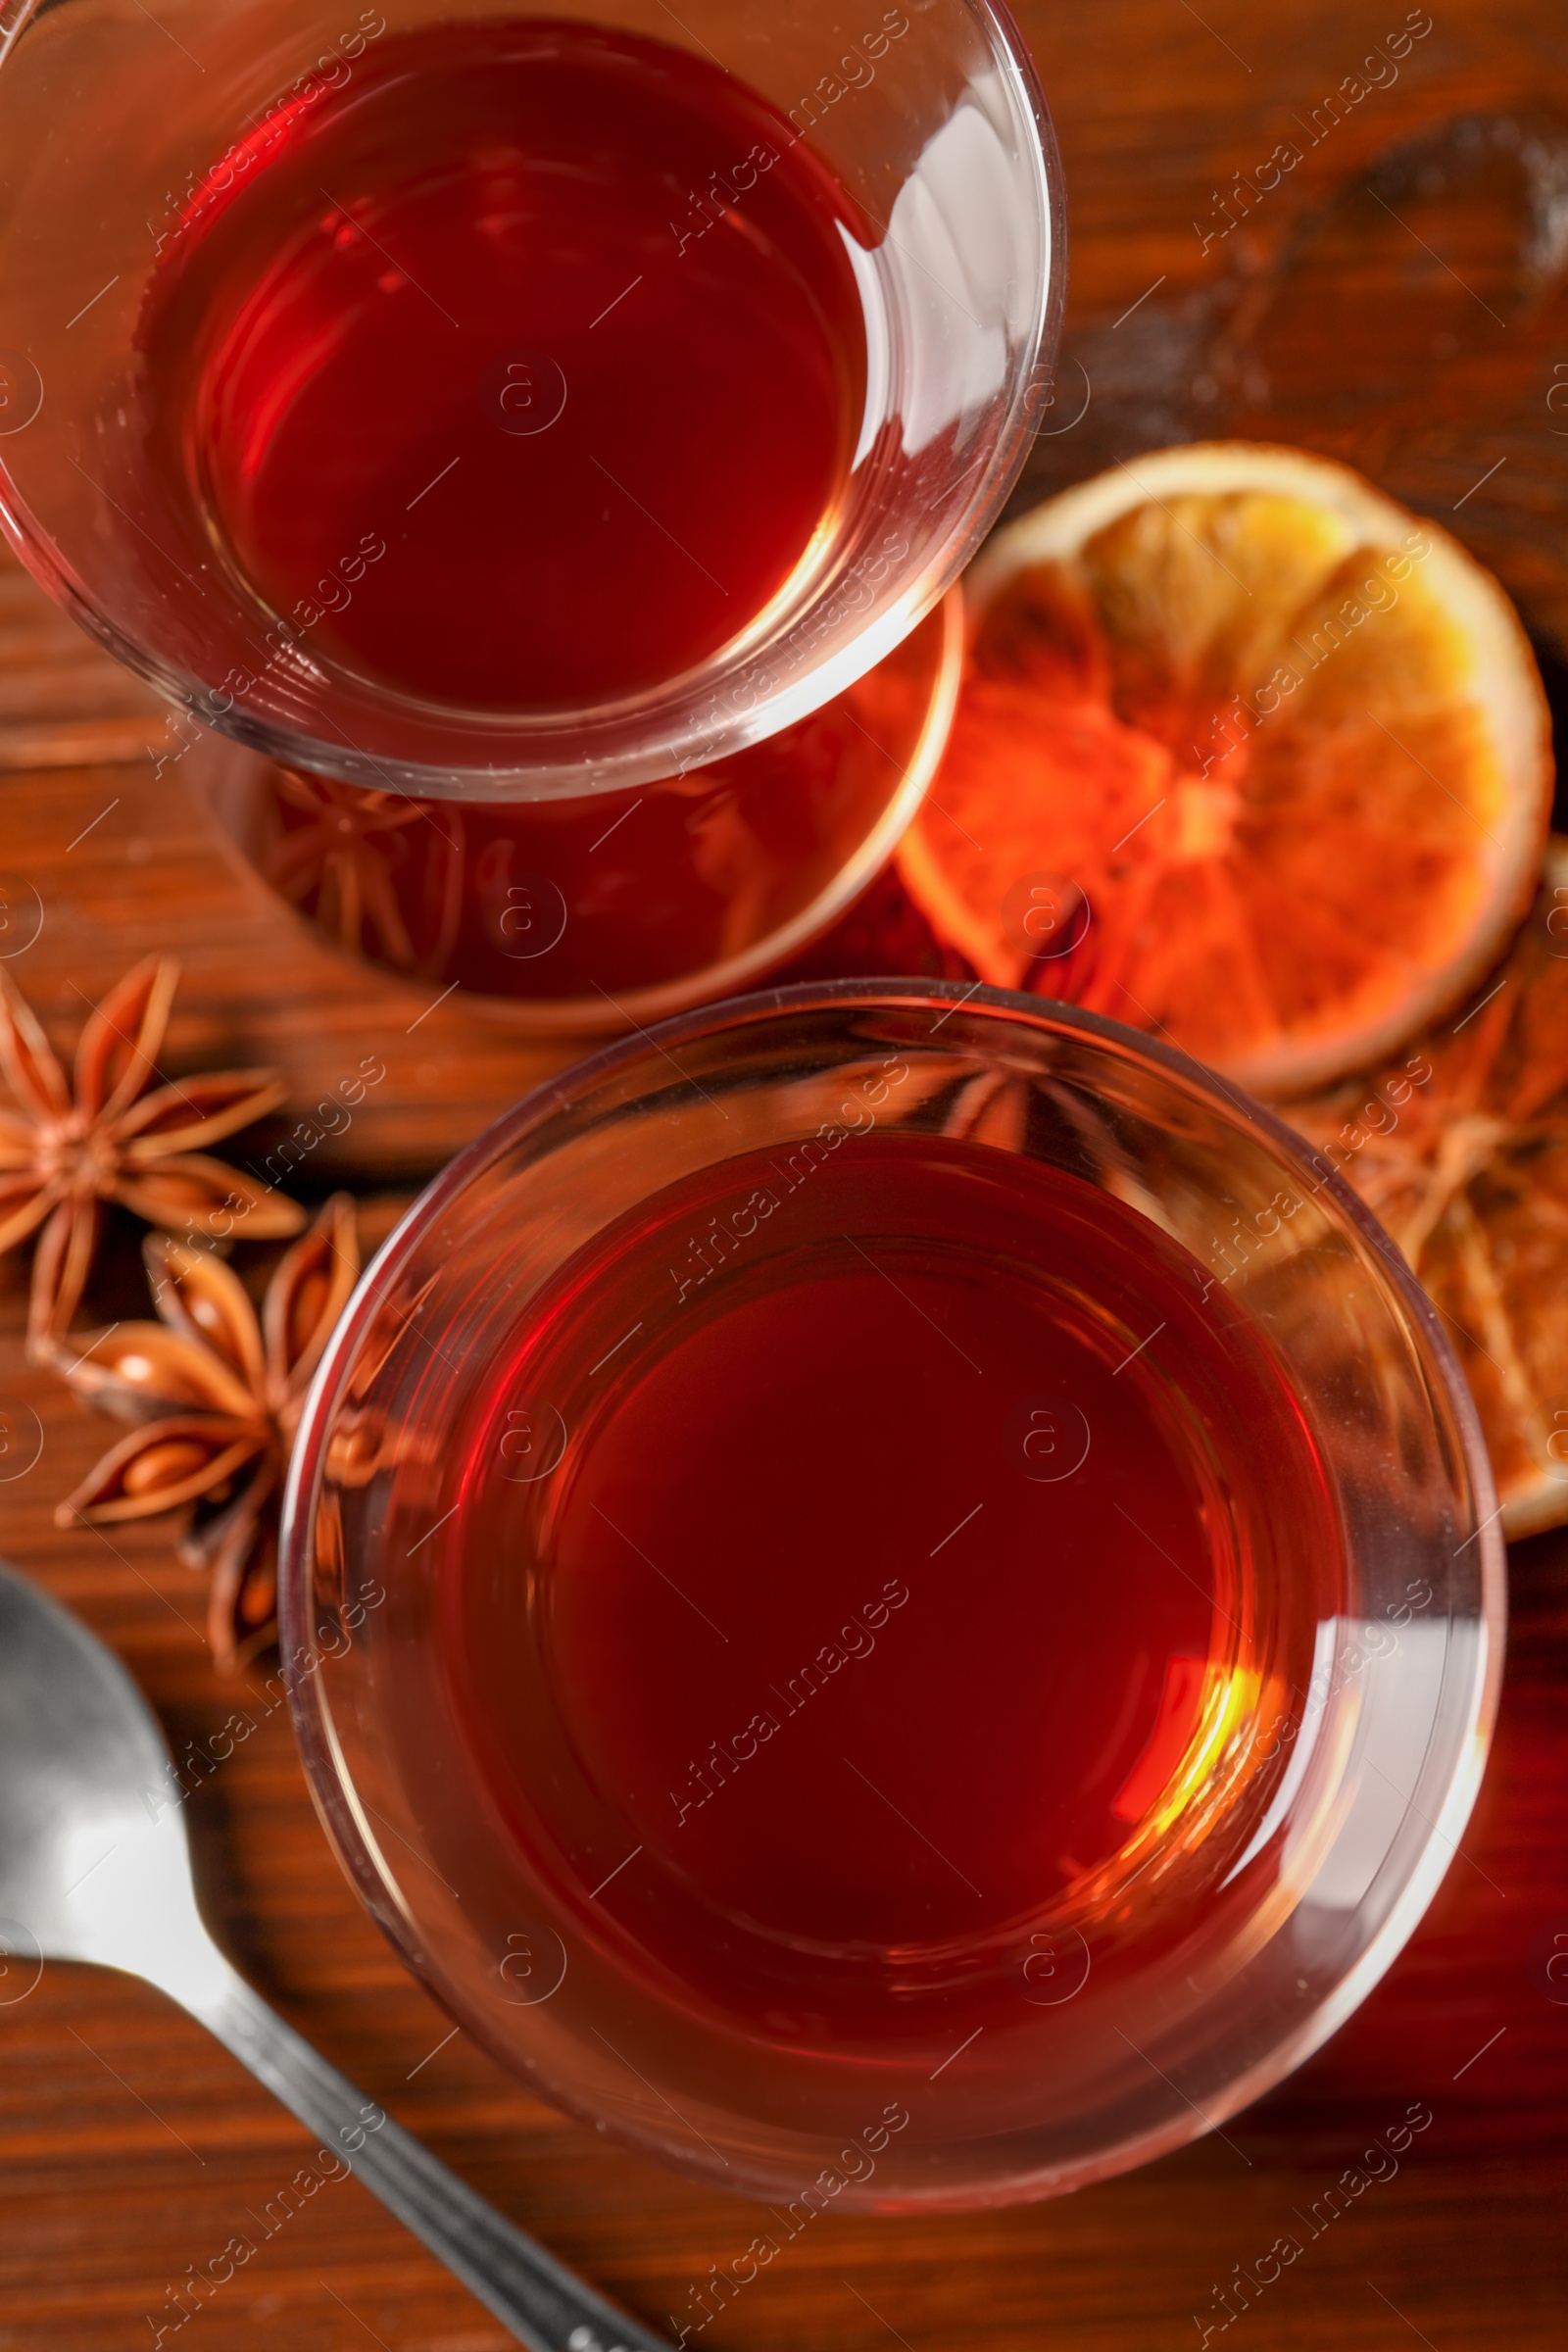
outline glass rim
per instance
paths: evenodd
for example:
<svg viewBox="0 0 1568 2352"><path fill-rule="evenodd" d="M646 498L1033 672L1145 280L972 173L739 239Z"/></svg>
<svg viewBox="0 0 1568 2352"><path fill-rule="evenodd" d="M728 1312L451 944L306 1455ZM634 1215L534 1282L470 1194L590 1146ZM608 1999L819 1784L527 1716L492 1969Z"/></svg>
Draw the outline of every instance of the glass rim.
<svg viewBox="0 0 1568 2352"><path fill-rule="evenodd" d="M1084 1036L1131 1060L1143 1058L1199 1095L1219 1102L1261 1132L1277 1152L1309 1174L1380 1258L1432 1345L1454 1395L1472 1467L1485 1472L1476 1494L1495 1501L1479 1417L1435 1306L1387 1231L1337 1170L1277 1111L1219 1071L1162 1039L1062 1000L950 979L872 975L789 983L710 1000L677 1011L652 1028L613 1039L531 1088L450 1159L420 1193L375 1253L374 1266L413 1238L409 1229L445 1211L485 1164L623 1063L710 1032L739 1031L779 1013L847 1005L948 1004L952 1013L975 1004L983 1011L1019 1017L1044 1030ZM328 1354L334 1353L353 1310L352 1303L334 1333Z"/></svg>
<svg viewBox="0 0 1568 2352"><path fill-rule="evenodd" d="M957 8L977 25L1033 136L1026 153L1045 259L991 449L954 508L952 522L920 570L856 632L771 692L745 686L752 705L712 723L711 707L765 662L778 626L760 629L765 613L683 677L612 703L536 713L488 712L399 698L399 706L448 730L459 749L465 732L472 736L472 760L432 760L366 747L344 733L328 741L271 715L261 716L130 635L107 613L15 482L0 455L0 534L54 600L120 663L202 723L277 762L351 783L435 800L504 801L580 798L683 774L755 744L813 713L891 654L955 586L1004 510L1039 427L1041 367L1053 368L1065 306L1068 252L1064 180L1058 143L1034 58L1006 0L955 0ZM0 0L0 74L22 35L53 0ZM788 627L804 625L834 596L843 574L837 565L822 568L790 607ZM543 757L505 763L478 757L486 739L507 734L514 745L537 734ZM613 748L638 711L646 714L642 747Z"/></svg>
<svg viewBox="0 0 1568 2352"><path fill-rule="evenodd" d="M1060 1001L946 980L849 978L793 984L703 1005L612 1044L532 1089L454 1157L411 1206L372 1258L328 1344L307 1394L285 1486L278 1551L283 1675L293 1727L315 1803L348 1876L412 1971L440 2000L446 1997L422 1966L416 1924L392 1908L356 1816L357 1800L324 1693L315 1687L315 1642L305 1604L314 1558L313 1513L301 1507L317 1491L335 1399L389 1280L487 1167L622 1068L665 1056L705 1037L736 1036L790 1014L945 1006L944 1020L968 1009L1056 1037L1082 1040L1131 1065L1151 1068L1189 1096L1250 1127L1280 1160L1304 1177L1374 1258L1424 1347L1426 1366L1447 1407L1476 1521L1479 1651L1464 1695L1455 1765L1404 1881L1375 1932L1312 2007L1213 2093L1202 2115L1176 2114L1135 2135L1027 2182L899 2194L896 2210L974 2210L1047 2196L1118 2176L1200 2137L1285 2080L1354 2012L1407 1944L1453 1860L1478 1792L1497 1717L1506 1643L1506 1549L1480 1418L1435 1307L1385 1229L1333 1166L1275 1111L1173 1045ZM718 2172L682 2158L683 2168L720 2182ZM880 2210L877 2199L844 2201Z"/></svg>

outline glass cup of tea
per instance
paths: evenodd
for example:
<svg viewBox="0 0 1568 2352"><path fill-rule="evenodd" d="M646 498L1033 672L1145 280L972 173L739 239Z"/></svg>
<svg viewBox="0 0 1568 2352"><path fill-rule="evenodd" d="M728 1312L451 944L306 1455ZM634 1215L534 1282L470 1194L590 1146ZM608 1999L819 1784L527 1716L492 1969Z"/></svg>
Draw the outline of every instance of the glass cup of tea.
<svg viewBox="0 0 1568 2352"><path fill-rule="evenodd" d="M477 804L624 791L732 755L815 711L890 653L953 584L1013 485L1048 387L1065 276L1059 167L1032 64L1006 10L980 0L868 0L862 17L772 0L564 0L533 19L509 0L189 0L109 14L85 0L4 0L0 29L0 523L32 572L99 640L190 713L291 768L368 789Z"/></svg>
<svg viewBox="0 0 1568 2352"><path fill-rule="evenodd" d="M1304 2059L1366 1995L1409 1936L1462 1838L1496 1710L1504 1626L1502 1544L1479 1426L1432 1309L1394 1247L1327 1163L1272 1115L1177 1053L1091 1014L1032 998L900 981L787 988L687 1015L606 1052L518 1104L429 1188L368 1270L312 1388L292 1467L282 1546L283 1650L295 1721L318 1807L352 1881L406 1961L465 2028L542 2095L650 2155L771 2201L777 2247L828 2206L958 2207L1055 2194L1129 2168L1217 2126Z"/></svg>

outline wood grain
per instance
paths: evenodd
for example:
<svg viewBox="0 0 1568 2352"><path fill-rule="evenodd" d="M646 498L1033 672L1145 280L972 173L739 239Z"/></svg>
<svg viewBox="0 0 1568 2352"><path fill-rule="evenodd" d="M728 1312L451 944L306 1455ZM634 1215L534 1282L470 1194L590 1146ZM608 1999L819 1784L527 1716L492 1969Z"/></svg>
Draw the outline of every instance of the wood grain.
<svg viewBox="0 0 1568 2352"><path fill-rule="evenodd" d="M1545 1973L1555 1936L1567 1939L1568 1539L1542 1539L1514 1553L1512 1642L1500 1731L1477 1814L1428 1919L1377 1993L1315 2060L1238 2121L1154 2167L1052 2206L942 2221L821 2217L698 2339L715 2347L1106 2352L1198 2342L1214 2288L1264 2251L1413 2099L1435 2114L1398 2172L1325 2231L1233 2329L1252 2352L1544 2349L1564 2343L1568 2006ZM1430 270L1384 239L1335 319L1334 206L1385 149L1482 111L1568 124L1568 34L1556 0L1434 0L1435 28L1234 233L1202 248L1214 191L1253 169L1406 12L1306 0L1263 18L1236 0L1106 0L1075 11L1020 0L1061 132L1074 220L1070 344L1092 387L1082 419L1064 368L1059 423L1039 446L1023 496L1161 440L1221 427L1342 447L1472 539L1519 595L1548 661L1568 659L1563 440L1546 406L1551 361L1568 359L1561 273L1526 291L1499 333L1443 363L1410 324ZM753 2209L646 2167L536 2104L467 2042L408 1979L342 1881L316 1824L285 1722L254 1679L218 1687L201 1638L202 1592L157 1530L59 1533L50 1512L100 1450L103 1430L23 1361L21 1268L0 1267L0 1410L44 1438L35 1467L0 1486L0 1547L110 1640L155 1701L176 1752L202 1747L237 1709L255 1729L188 1803L205 1905L225 1946L268 1998L488 2196L653 2325L689 2311L688 2289L752 2237ZM0 639L11 653L0 710L0 871L13 970L65 1039L100 989L149 947L176 947L186 973L166 1057L170 1072L271 1060L288 1074L291 1121L371 1055L388 1073L307 1167L300 1190L416 1183L554 1063L504 1026L337 957L274 902L144 746L163 737L151 705L13 574L0 576ZM169 2288L255 2221L311 2151L303 2132L199 2030L135 1983L53 1965L24 1999L0 1981L0 2352L100 2352L153 2342ZM499 2352L508 2339L352 2180L324 2187L190 2324L209 2352ZM1346 416L1337 390L1382 336L1391 390ZM135 1296L136 1258L125 1232L105 1266L98 1304ZM1274 378L1264 399L1247 366L1266 342ZM1499 453L1508 463L1454 514L1454 501Z"/></svg>

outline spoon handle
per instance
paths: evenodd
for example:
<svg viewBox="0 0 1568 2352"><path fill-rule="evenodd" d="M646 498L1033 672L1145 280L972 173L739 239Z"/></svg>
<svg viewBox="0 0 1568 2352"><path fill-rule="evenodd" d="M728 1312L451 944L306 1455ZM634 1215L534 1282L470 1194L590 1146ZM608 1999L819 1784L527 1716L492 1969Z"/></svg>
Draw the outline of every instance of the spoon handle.
<svg viewBox="0 0 1568 2352"><path fill-rule="evenodd" d="M469 2188L278 2017L224 1960L209 1990L177 1996L257 2078L318 2137L322 2153L336 2155L533 2352L670 2352L667 2342L624 2317Z"/></svg>

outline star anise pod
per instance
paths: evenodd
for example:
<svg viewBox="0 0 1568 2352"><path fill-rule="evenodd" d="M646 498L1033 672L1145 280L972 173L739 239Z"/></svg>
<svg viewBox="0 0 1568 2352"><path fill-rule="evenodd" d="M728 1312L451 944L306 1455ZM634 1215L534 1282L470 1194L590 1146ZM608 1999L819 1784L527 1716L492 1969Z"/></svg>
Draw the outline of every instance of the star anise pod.
<svg viewBox="0 0 1568 2352"><path fill-rule="evenodd" d="M198 1507L177 1554L188 1566L211 1569L209 1639L220 1671L235 1672L275 1635L278 1515L285 1473L310 1379L359 1276L360 1254L353 1200L338 1194L282 1258L268 1287L259 1316L237 1275L212 1251L161 1235L148 1235L143 1250L160 1322L122 1323L100 1333L77 1354L79 1336L50 1344L50 1357L76 1395L95 1407L136 1424L55 1512L57 1522L107 1525L150 1517L192 1502Z"/></svg>
<svg viewBox="0 0 1568 2352"><path fill-rule="evenodd" d="M165 1230L214 1236L242 1230L247 1239L280 1238L299 1231L304 1211L270 1187L206 1154L205 1148L247 1126L282 1100L287 1089L267 1069L200 1075L151 1087L179 974L174 958L153 956L134 967L88 1017L78 1040L71 1081L14 980L0 966L0 1068L17 1107L0 1110L0 1254L36 1233L27 1337L32 1348L68 1328L79 1301L97 1243L103 1202L111 1200Z"/></svg>
<svg viewBox="0 0 1568 2352"><path fill-rule="evenodd" d="M284 830L267 867L270 882L291 903L305 910L335 944L353 955L365 954L400 971L438 970L452 950L461 917L463 867L461 819L454 810L437 811L429 802L279 768L272 778L277 801L307 817ZM430 941L422 953L410 931L395 884L400 874L411 880ZM428 828L411 843L409 829L422 823Z"/></svg>

